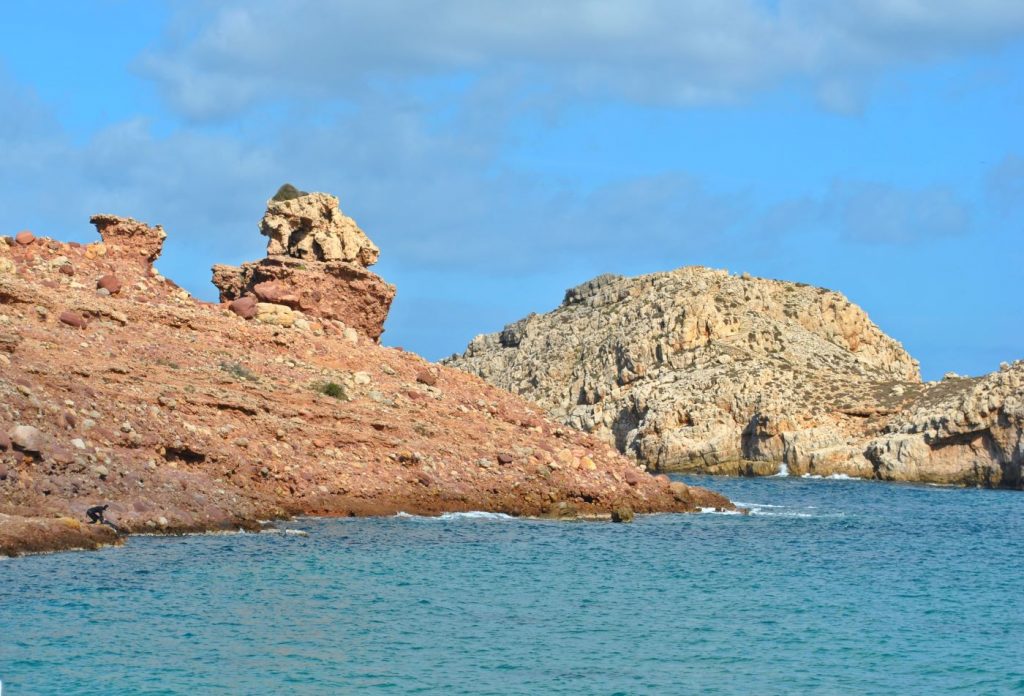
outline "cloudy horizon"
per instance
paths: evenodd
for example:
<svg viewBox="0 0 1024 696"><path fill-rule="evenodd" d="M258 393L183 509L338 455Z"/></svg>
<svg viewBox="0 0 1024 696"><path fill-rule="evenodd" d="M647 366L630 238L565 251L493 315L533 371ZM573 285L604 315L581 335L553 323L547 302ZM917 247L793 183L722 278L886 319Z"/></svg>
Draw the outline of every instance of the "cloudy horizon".
<svg viewBox="0 0 1024 696"><path fill-rule="evenodd" d="M255 229L267 199L282 182L332 193L383 251L375 270L399 289L383 340L435 359L461 350L473 336L558 305L564 289L603 272L631 275L696 264L821 285L844 293L920 361L926 379L950 371L977 375L1024 356L1024 315L1018 291L1024 241L1024 4L994 0L964 3L938 0L612 2L588 0L542 3L421 2L201 1L135 3L116 0L64 2L7 7L0 51L1 234L25 228L62 239L94 239L88 217L106 211L164 225L170 235L159 268L202 299L215 300L209 266L262 258L266 243Z"/></svg>

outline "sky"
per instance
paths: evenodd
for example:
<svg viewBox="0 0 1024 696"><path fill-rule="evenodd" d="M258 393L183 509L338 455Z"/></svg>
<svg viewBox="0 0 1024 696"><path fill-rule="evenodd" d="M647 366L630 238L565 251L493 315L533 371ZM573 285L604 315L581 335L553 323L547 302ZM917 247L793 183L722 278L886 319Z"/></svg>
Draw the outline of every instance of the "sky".
<svg viewBox="0 0 1024 696"><path fill-rule="evenodd" d="M5 4L0 29L0 235L26 229L63 240L92 241L91 213L116 213L163 225L170 235L157 268L202 299L216 300L209 267L263 258L266 240L257 231L266 201L286 180L305 190L330 192L383 251L374 270L399 289L382 341L436 359L462 350L474 336L559 304L565 290L601 273L638 274L701 265L829 287L846 295L921 362L924 378L987 372L1024 355L1024 5L1020 0L559 0L415 0L362 2L315 0L51 0Z"/></svg>

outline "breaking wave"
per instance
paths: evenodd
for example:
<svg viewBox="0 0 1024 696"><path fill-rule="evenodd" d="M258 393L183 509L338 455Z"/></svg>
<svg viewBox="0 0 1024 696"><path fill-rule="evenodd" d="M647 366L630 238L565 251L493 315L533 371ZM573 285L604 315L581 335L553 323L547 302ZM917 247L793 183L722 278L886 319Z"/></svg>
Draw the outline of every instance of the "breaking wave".
<svg viewBox="0 0 1024 696"><path fill-rule="evenodd" d="M851 476L841 473L837 473L826 476L806 473L801 475L801 478L805 479L824 480L867 480L860 477Z"/></svg>
<svg viewBox="0 0 1024 696"><path fill-rule="evenodd" d="M510 515L503 513L480 511L452 512L444 513L439 516L429 516L415 515L400 511L394 517L401 518L428 520L448 520L471 519L498 520L513 520L517 518Z"/></svg>

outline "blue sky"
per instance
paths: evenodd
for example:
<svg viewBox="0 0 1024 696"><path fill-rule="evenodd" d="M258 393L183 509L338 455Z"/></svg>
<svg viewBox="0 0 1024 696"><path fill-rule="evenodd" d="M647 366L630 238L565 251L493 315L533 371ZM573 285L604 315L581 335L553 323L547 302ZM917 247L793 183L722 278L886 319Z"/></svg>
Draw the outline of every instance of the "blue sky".
<svg viewBox="0 0 1024 696"><path fill-rule="evenodd" d="M267 199L282 182L334 193L383 251L375 270L399 288L384 340L434 359L461 350L473 336L558 304L565 289L601 272L636 274L697 264L820 285L844 292L920 360L926 379L951 371L977 375L1024 354L1024 4L1016 0L778 0L490 2L254 0L98 1L11 3L0 24L0 232L26 228L61 239L92 240L89 214L109 211L164 225L170 235L159 269L202 298L215 299L209 266L261 258L265 241L255 229Z"/></svg>

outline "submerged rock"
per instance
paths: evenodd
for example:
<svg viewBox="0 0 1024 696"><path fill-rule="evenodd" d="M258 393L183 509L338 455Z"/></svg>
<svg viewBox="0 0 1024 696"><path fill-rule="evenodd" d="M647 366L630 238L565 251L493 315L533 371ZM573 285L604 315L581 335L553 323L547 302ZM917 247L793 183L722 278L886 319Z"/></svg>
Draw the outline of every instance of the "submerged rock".
<svg viewBox="0 0 1024 696"><path fill-rule="evenodd" d="M633 521L635 515L631 507L626 506L614 507L611 513L611 521L615 523L628 523Z"/></svg>

